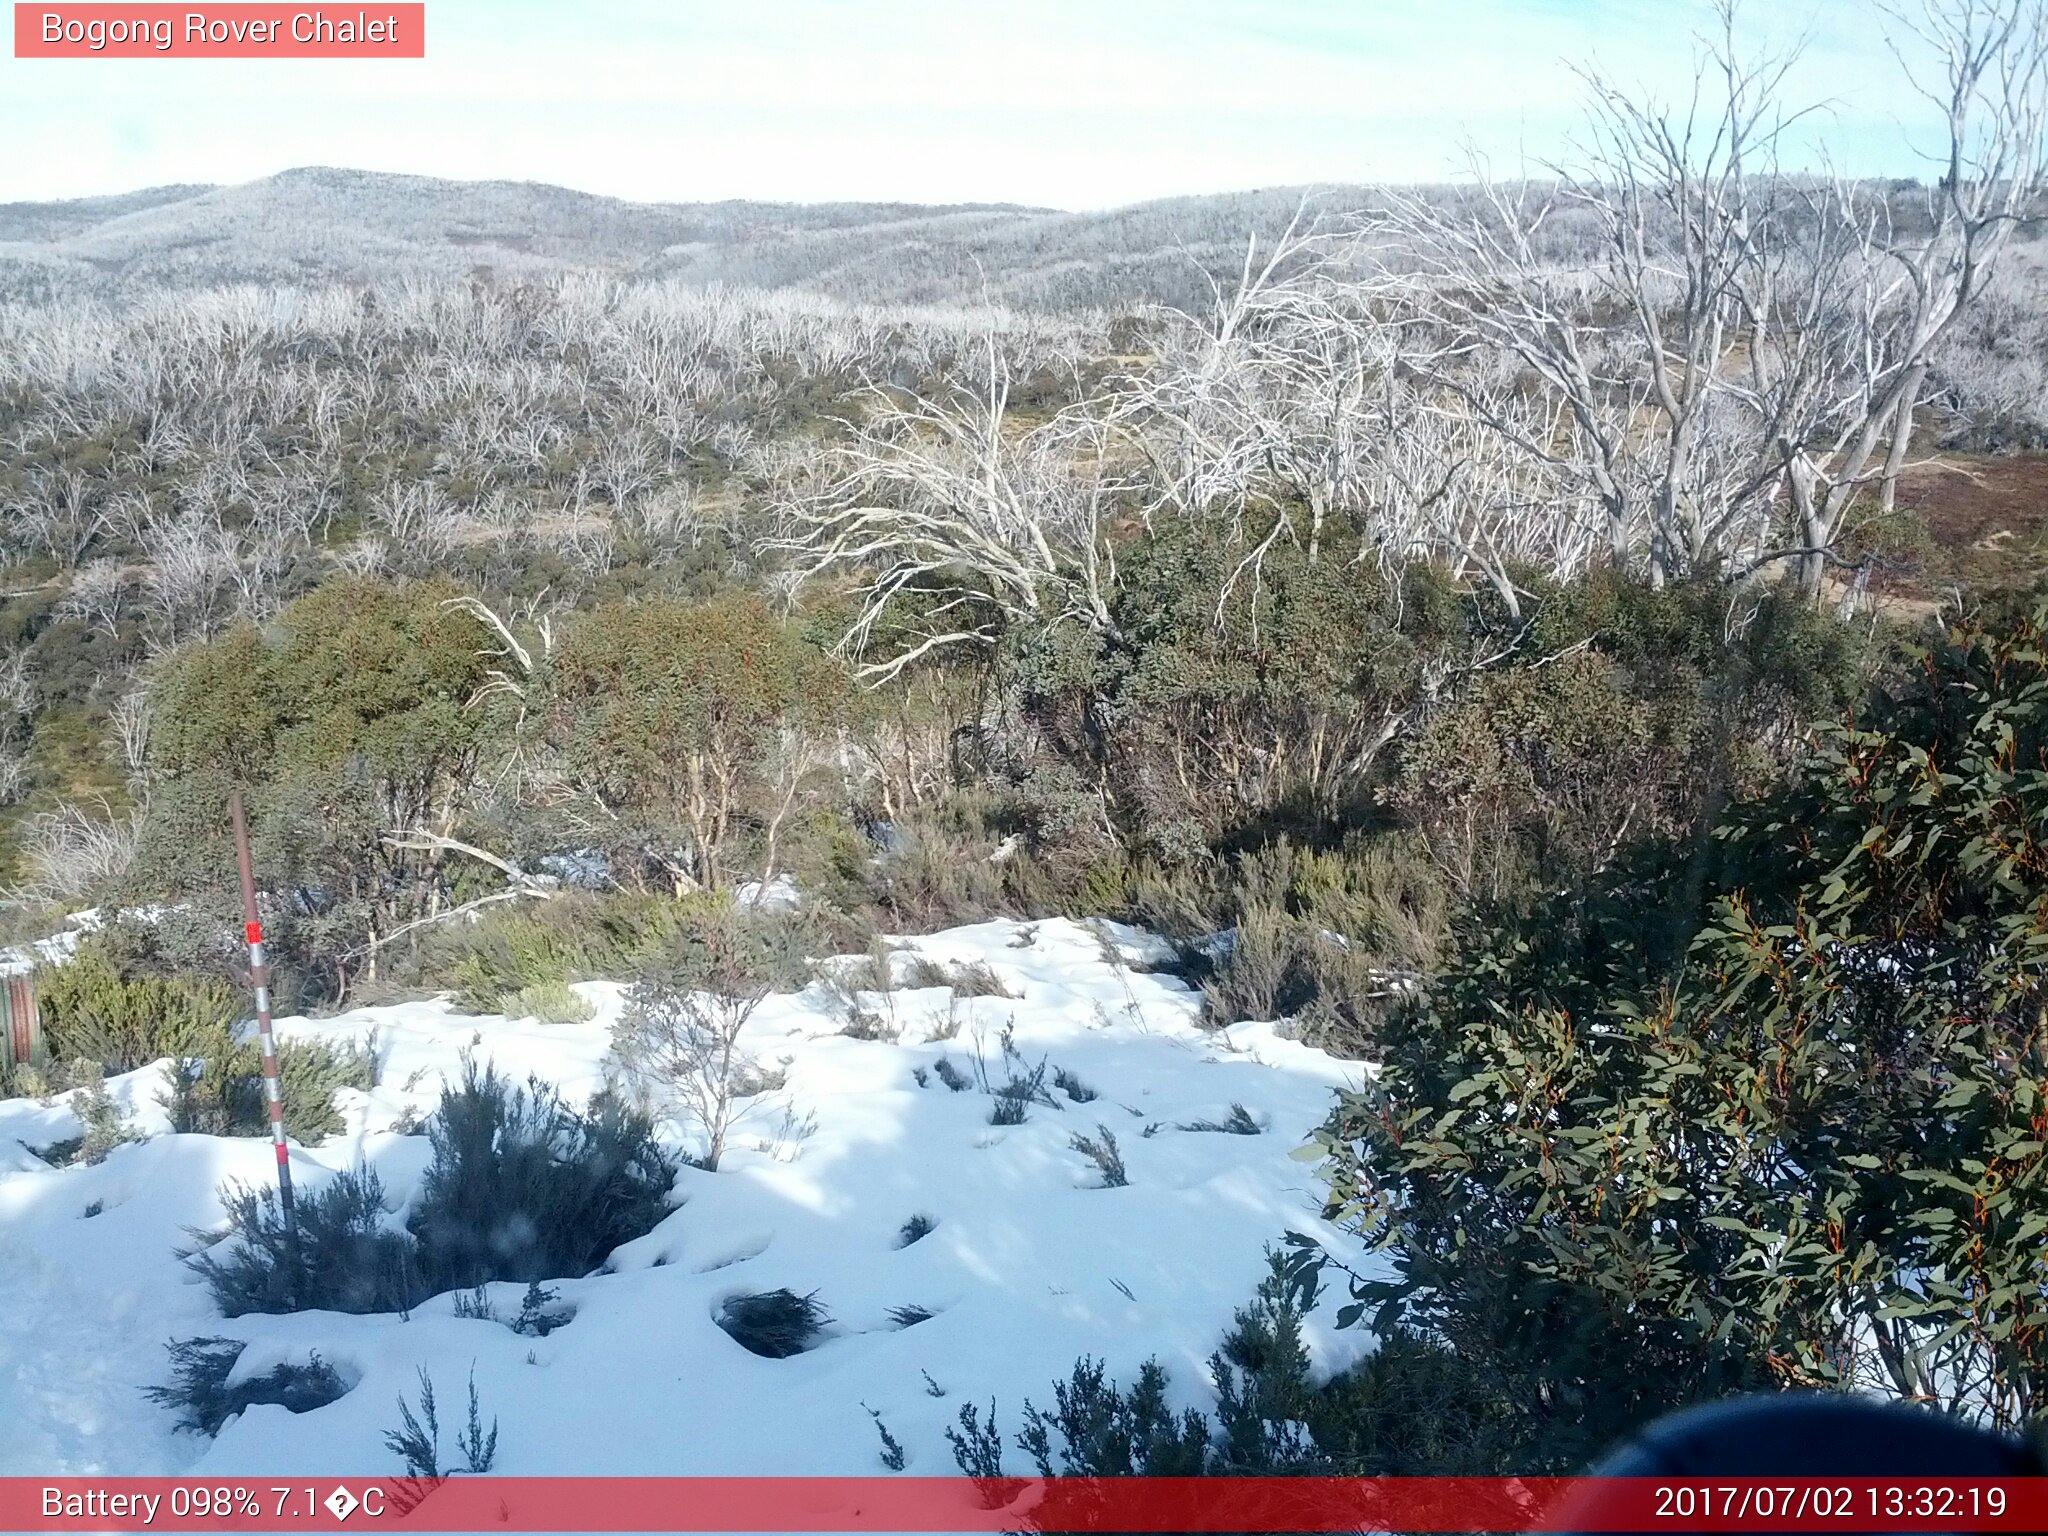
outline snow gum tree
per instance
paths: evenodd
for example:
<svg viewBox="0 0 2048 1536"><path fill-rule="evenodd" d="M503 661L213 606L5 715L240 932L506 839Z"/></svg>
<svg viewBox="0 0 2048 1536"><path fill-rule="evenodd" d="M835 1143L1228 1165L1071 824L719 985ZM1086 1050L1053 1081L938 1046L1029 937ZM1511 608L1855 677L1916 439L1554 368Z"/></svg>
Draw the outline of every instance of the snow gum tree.
<svg viewBox="0 0 2048 1536"><path fill-rule="evenodd" d="M486 693L492 636L440 581L401 587L344 578L289 604L267 632L244 625L181 653L166 670L148 749L159 784L143 829L141 877L188 894L219 893L232 862L224 843L226 794L236 784L249 790L265 886L309 892L303 938L316 939L341 981L360 964L374 976L378 950L403 926L446 910L450 841L491 785L484 766L503 746L507 725L503 702Z"/></svg>
<svg viewBox="0 0 2048 1536"><path fill-rule="evenodd" d="M619 846L651 861L678 892L727 884L739 846L752 841L772 876L803 784L822 770L851 693L843 669L755 597L735 595L696 605L661 597L608 608L566 628L551 662L549 729L570 791L609 812Z"/></svg>

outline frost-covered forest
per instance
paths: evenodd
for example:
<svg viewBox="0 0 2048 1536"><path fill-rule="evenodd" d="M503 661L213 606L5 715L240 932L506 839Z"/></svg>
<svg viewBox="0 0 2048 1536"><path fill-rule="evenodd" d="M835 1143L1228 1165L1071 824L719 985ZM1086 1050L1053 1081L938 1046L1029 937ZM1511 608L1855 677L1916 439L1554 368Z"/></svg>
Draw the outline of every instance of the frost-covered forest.
<svg viewBox="0 0 2048 1536"><path fill-rule="evenodd" d="M1932 0L1897 37L1924 180L1838 178L1802 158L1783 62L1709 43L1692 102L1660 106L1592 74L1578 150L1538 174L1433 187L1291 189L1083 215L1014 208L624 204L550 188L301 171L256 184L0 209L0 869L8 939L39 977L47 1044L0 1081L0 1218L40 1245L12 1279L89 1332L65 1265L134 1270L115 1368L22 1332L24 1455L107 1469L236 1471L341 1445L368 1470L674 1470L637 1439L551 1440L546 1400L604 1427L605 1363L657 1307L704 1324L662 1334L644 1403L697 1360L738 1417L691 1470L781 1470L791 1402L831 1452L804 1470L1427 1473L1570 1470L1663 1409L1735 1390L1874 1390L2011 1430L2037 1422L2048 1387L2048 1047L2039 997L2048 906L2048 244L2048 37L2032 0ZM264 1152L226 804L246 796L306 1195L295 1241L253 1179ZM48 1427L90 1397L135 1452ZM455 1444L463 1361L484 1400ZM436 1369L446 1445L410 1368ZM1184 1243L1217 1207L1214 1261Z"/></svg>

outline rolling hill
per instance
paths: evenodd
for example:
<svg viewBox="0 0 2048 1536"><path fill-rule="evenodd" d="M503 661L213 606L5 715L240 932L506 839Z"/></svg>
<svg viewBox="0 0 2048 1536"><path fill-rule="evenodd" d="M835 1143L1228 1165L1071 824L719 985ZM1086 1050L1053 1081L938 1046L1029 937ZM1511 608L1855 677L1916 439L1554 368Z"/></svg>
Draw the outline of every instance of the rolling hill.
<svg viewBox="0 0 2048 1536"><path fill-rule="evenodd" d="M1361 190L1284 188L1167 200L1083 214L1009 205L637 203L532 182L464 182L332 168L300 168L243 185L163 187L72 201L0 204L0 291L34 294L250 282L364 282L488 273L515 280L577 270L815 292L853 302L942 303L983 297L1032 306L1110 306L1142 299L1186 300L1207 288L1199 273L1235 269L1250 231L1276 232L1308 195L1339 209L1359 203Z"/></svg>

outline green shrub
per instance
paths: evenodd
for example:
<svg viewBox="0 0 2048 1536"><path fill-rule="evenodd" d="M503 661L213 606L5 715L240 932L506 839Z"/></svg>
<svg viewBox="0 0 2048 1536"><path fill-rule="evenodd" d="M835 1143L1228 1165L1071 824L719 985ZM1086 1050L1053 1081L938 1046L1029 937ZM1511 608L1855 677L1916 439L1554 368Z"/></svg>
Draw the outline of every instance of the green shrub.
<svg viewBox="0 0 2048 1536"><path fill-rule="evenodd" d="M900 1229L896 1246L900 1248L907 1247L919 1241L936 1228L936 1221L928 1215L919 1213L906 1220Z"/></svg>
<svg viewBox="0 0 2048 1536"><path fill-rule="evenodd" d="M995 844L963 838L927 826L904 830L902 847L885 857L874 873L875 901L886 915L886 926L897 932L928 932L1014 913L1008 902L1002 869L988 861Z"/></svg>
<svg viewBox="0 0 2048 1536"><path fill-rule="evenodd" d="M725 895L701 894L679 898L632 893L604 895L570 891L548 901L488 908L472 922L445 925L434 931L400 973L423 985L452 989L458 1008L477 1013L517 1013L516 1000L530 989L540 997L575 982L595 980L635 981L672 972L679 956L701 945L705 931L734 921L736 910ZM740 912L736 921L758 940L754 947L776 955L775 980L801 986L804 977L792 976L785 958L803 952L832 953L849 939L864 944L867 936L842 915L810 907L801 912L770 910Z"/></svg>
<svg viewBox="0 0 2048 1536"><path fill-rule="evenodd" d="M1228 924L1235 882L1219 867L1220 861L1210 856L1199 860L1171 865L1145 859L1130 865L1127 905L1121 910L1105 909L1105 915L1118 917L1161 935L1177 945L1190 945Z"/></svg>
<svg viewBox="0 0 2048 1536"><path fill-rule="evenodd" d="M1017 1444L1044 1476L1199 1476L1207 1472L1212 1430L1207 1418L1191 1408L1176 1415L1166 1405L1167 1372L1154 1360L1145 1361L1128 1393L1106 1379L1103 1361L1084 1358L1076 1363L1069 1379L1054 1384L1054 1407L1046 1412L1027 1401Z"/></svg>
<svg viewBox="0 0 2048 1536"><path fill-rule="evenodd" d="M600 1095L585 1115L573 1112L538 1082L523 1091L469 1063L461 1086L446 1090L429 1130L435 1152L405 1232L389 1229L376 1171L364 1165L299 1198L297 1227L287 1230L275 1189L229 1185L223 1192L230 1238L189 1255L226 1315L320 1309L358 1313L405 1310L425 1296L500 1280L535 1281L590 1272L619 1244L644 1233L664 1217L676 1166L654 1141L649 1123Z"/></svg>
<svg viewBox="0 0 2048 1536"><path fill-rule="evenodd" d="M755 868L779 868L797 805L832 793L826 746L854 696L845 667L752 594L732 594L697 603L651 596L578 617L566 627L547 667L547 722L561 762L577 784L631 826L639 846L682 849L668 877L718 889L737 879L751 853Z"/></svg>
<svg viewBox="0 0 2048 1536"><path fill-rule="evenodd" d="M1015 996L987 964L979 961L944 964L921 954L912 954L906 967L902 984L906 989L948 988L962 998ZM863 990L887 990L886 983L871 989L862 983ZM886 958L881 962L886 969Z"/></svg>
<svg viewBox="0 0 2048 1536"><path fill-rule="evenodd" d="M1236 836L1287 829L1325 829L1367 810L1389 719L1416 703L1431 659L1465 649L1473 604L1441 592L1433 574L1418 566L1398 586L1378 578L1376 564L1333 549L1320 561L1284 542L1267 552L1257 580L1236 580L1242 554L1212 522L1186 520L1120 547L1112 631L1082 634L1077 626L1052 626L1018 637L1007 654L1028 720L1068 768L1068 814L1083 824L1113 815L1127 849L1169 866L1197 862Z"/></svg>
<svg viewBox="0 0 2048 1536"><path fill-rule="evenodd" d="M1166 1406L1167 1372L1155 1361L1146 1361L1128 1390L1108 1379L1102 1361L1083 1358L1055 1388L1049 1411L1027 1400L1016 1444L1041 1476L1335 1476L1362 1477L1506 1476L1523 1469L1533 1455L1529 1422L1474 1365L1443 1345L1397 1328L1381 1338L1375 1351L1356 1367L1317 1386L1301 1336L1302 1312L1315 1298L1287 1277L1298 1268L1278 1261L1252 1302L1240 1310L1207 1368L1218 1400L1213 1418L1191 1409L1174 1415ZM993 1417L968 1404L947 1434L963 1474L984 1478L1000 1476L1002 1444Z"/></svg>
<svg viewBox="0 0 2048 1536"><path fill-rule="evenodd" d="M701 914L703 904L634 896L603 897L574 892L549 901L487 910L473 924L449 925L422 948L422 955L410 968L413 974L455 991L457 1006L471 1012L492 1013L510 1011L514 999L529 989L565 988L569 982L607 977L627 979L679 941Z"/></svg>
<svg viewBox="0 0 2048 1536"><path fill-rule="evenodd" d="M400 1397L401 1427L387 1432L384 1443L404 1460L407 1478L415 1485L404 1494L417 1494L419 1482L431 1483L445 1477L450 1469L441 1465L438 1412L432 1380L423 1367L417 1370L421 1388L418 1414ZM472 1370L468 1385L467 1421L456 1438L467 1472L478 1476L489 1472L494 1465L498 1436L498 1420L494 1417L488 1430L483 1427L480 1402Z"/></svg>
<svg viewBox="0 0 2048 1536"><path fill-rule="evenodd" d="M1249 1135L1261 1134L1262 1128L1256 1118L1240 1103L1233 1102L1227 1117L1222 1120L1199 1119L1179 1125L1178 1129L1186 1132Z"/></svg>
<svg viewBox="0 0 2048 1536"><path fill-rule="evenodd" d="M1139 878L1130 860L1118 853L1092 862L1071 893L1073 914L1081 917L1096 916L1122 918L1131 912Z"/></svg>
<svg viewBox="0 0 2048 1536"><path fill-rule="evenodd" d="M187 1043L188 1052L168 1063L165 1103L175 1131L223 1136L267 1136L271 1134L263 1080L260 1044L254 1039L238 1043L225 1023L200 1028ZM374 1086L374 1054L363 1046L287 1041L278 1042L279 1079L287 1133L310 1146L345 1129L334 1098L343 1089L367 1090Z"/></svg>
<svg viewBox="0 0 2048 1536"><path fill-rule="evenodd" d="M78 1092L74 1107L85 1127L85 1133L75 1153L75 1161L89 1165L101 1163L116 1147L144 1140L142 1134L127 1124L103 1086L95 1084Z"/></svg>
<svg viewBox="0 0 2048 1536"><path fill-rule="evenodd" d="M2048 1037L2039 1003L2048 916L2048 611L1995 631L1957 631L1853 726L1829 730L1791 784L1733 807L1710 846L1648 847L1592 884L1482 930L1420 1003L1389 1020L1378 1081L1343 1097L1323 1134L1332 1211L1389 1251L1399 1278L1354 1287L1381 1332L1400 1324L1447 1343L1532 1425L1538 1467L1567 1468L1641 1421L1678 1404L1757 1384L1849 1387L1920 1398L2003 1427L2026 1423L2048 1404L2048 1177Z"/></svg>
<svg viewBox="0 0 2048 1536"><path fill-rule="evenodd" d="M73 960L39 969L36 979L47 1041L53 1058L96 1060L107 1074L125 1073L165 1057L177 1058L203 1054L197 1047L241 1016L242 998L224 980L190 977L124 976L103 940L89 939L81 943Z"/></svg>
<svg viewBox="0 0 2048 1536"><path fill-rule="evenodd" d="M839 961L830 970L826 980L833 988L851 998L862 992L885 993L893 991L898 985L895 975L895 948L877 935L866 952L847 961ZM905 986L944 986L940 969L920 956L916 956L906 970Z"/></svg>
<svg viewBox="0 0 2048 1536"><path fill-rule="evenodd" d="M619 1245L652 1229L667 1215L677 1165L654 1138L650 1121L602 1094L580 1115L537 1079L522 1089L468 1061L460 1084L446 1089L428 1130L435 1152L408 1223L419 1244L418 1267L428 1294L499 1280L527 1282L588 1275Z"/></svg>
<svg viewBox="0 0 2048 1536"><path fill-rule="evenodd" d="M373 1168L365 1165L337 1174L321 1188L297 1193L295 1227L287 1227L275 1188L229 1185L221 1192L229 1223L229 1239L192 1252L188 1261L204 1279L224 1316L322 1309L357 1314L405 1310L421 1295L409 1237L387 1227L383 1188Z"/></svg>
<svg viewBox="0 0 2048 1536"><path fill-rule="evenodd" d="M154 786L140 829L137 864L157 899L181 903L216 895L231 861L222 811L230 786L246 788L257 879L266 890L309 888L324 893L317 912L280 921L278 958L304 974L331 975L335 993L392 958L376 941L442 906L474 866L391 834L424 825L461 831L491 778L484 765L508 748L517 712L502 690L493 690L492 632L460 602L461 590L443 577L399 584L340 576L295 598L261 629L246 623L169 656L156 685L149 754Z"/></svg>
<svg viewBox="0 0 2048 1536"><path fill-rule="evenodd" d="M1344 1475L1380 1477L1513 1476L1548 1459L1537 1439L1537 1427L1477 1364L1442 1343L1396 1327L1379 1336L1374 1352L1358 1365L1325 1383L1313 1396L1308 1421L1317 1446Z"/></svg>
<svg viewBox="0 0 2048 1536"><path fill-rule="evenodd" d="M505 1000L504 1011L508 1017L533 1019L538 1022L559 1024L585 1022L594 1016L595 1008L564 981L557 980L527 985Z"/></svg>
<svg viewBox="0 0 2048 1536"><path fill-rule="evenodd" d="M1340 1469L1310 1435L1318 1400L1300 1330L1302 1315L1314 1296L1289 1280L1278 1260L1251 1303L1238 1310L1232 1328L1208 1365L1218 1402L1214 1421L1191 1409L1175 1415L1166 1406L1167 1372L1155 1361L1146 1361L1128 1392L1107 1379L1103 1362L1084 1357L1054 1390L1054 1408L1044 1411L1027 1400L1016 1444L1043 1477L1328 1475ZM980 1479L1000 1476L1001 1442L992 1410L986 1421L968 1404L947 1436L963 1473Z"/></svg>
<svg viewBox="0 0 2048 1536"><path fill-rule="evenodd" d="M179 1426L211 1437L217 1435L228 1420L254 1404L274 1404L297 1414L337 1401L349 1390L338 1374L314 1352L302 1363L279 1363L266 1372L230 1386L227 1380L247 1346L245 1341L215 1336L174 1341L167 1345L171 1358L172 1379L167 1385L143 1389L152 1401L177 1411Z"/></svg>
<svg viewBox="0 0 2048 1536"><path fill-rule="evenodd" d="M765 1358L785 1358L807 1351L830 1319L812 1294L799 1296L785 1288L774 1291L731 1297L722 1305L717 1324L742 1347Z"/></svg>
<svg viewBox="0 0 2048 1536"><path fill-rule="evenodd" d="M1213 1028L1248 1020L1293 1020L1303 1040L1342 1055L1363 1056L1373 1044L1386 1009L1399 995L1400 979L1385 973L1338 935L1270 908L1249 907L1240 914L1229 951L1205 983L1202 1017Z"/></svg>
<svg viewBox="0 0 2048 1536"><path fill-rule="evenodd" d="M1071 1136L1069 1146L1089 1160L1101 1175L1103 1188L1125 1187L1129 1184L1128 1174L1115 1137L1107 1126L1098 1124L1098 1135L1093 1138L1079 1132Z"/></svg>
<svg viewBox="0 0 2048 1536"><path fill-rule="evenodd" d="M544 1337L571 1321L574 1315L573 1308L555 1305L559 1294L554 1288L541 1286L538 1282L530 1282L523 1294L520 1310L510 1325L513 1331L525 1336Z"/></svg>
<svg viewBox="0 0 2048 1536"><path fill-rule="evenodd" d="M1016 1125L1025 1123L1030 1105L1035 1103L1054 1108L1059 1107L1046 1087L1049 1065L1044 1059L1027 1071L1022 1060L1011 1045L1005 1032L1003 1059L1008 1075L999 1083L992 1078L985 1063L977 1055L976 1076L981 1090L996 1099L988 1121L994 1125ZM950 1085L951 1081L941 1067L939 1076Z"/></svg>

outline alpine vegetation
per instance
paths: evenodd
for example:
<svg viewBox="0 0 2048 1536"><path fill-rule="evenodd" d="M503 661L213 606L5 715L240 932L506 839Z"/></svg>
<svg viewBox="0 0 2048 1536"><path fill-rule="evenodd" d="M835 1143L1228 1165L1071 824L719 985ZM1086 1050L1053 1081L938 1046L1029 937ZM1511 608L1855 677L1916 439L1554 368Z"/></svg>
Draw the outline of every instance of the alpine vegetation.
<svg viewBox="0 0 2048 1536"><path fill-rule="evenodd" d="M1003 205L638 205L521 182L467 185L329 169L0 210L0 1360L0 1470L240 1477L265 1464L435 1481L465 1471L853 1475L955 1462L993 1498L1006 1475L1569 1475L1674 1409L1784 1389L1885 1398L2019 1444L2048 1414L2048 0L1915 0L1860 29L1901 126L1859 128L1852 155L1758 19L1706 0L1675 91L1583 72L1584 114L1537 172L1471 163L1449 184L1273 190L1082 214ZM277 1093L255 1033L235 803L246 809L248 880L274 1003ZM465 1423L440 1424L434 1384L468 1380Z"/></svg>

